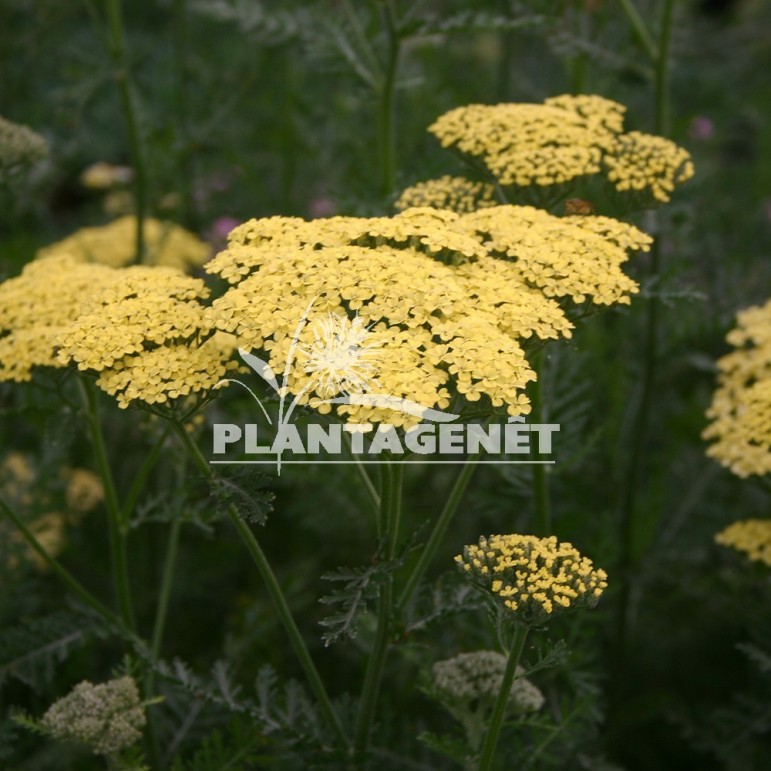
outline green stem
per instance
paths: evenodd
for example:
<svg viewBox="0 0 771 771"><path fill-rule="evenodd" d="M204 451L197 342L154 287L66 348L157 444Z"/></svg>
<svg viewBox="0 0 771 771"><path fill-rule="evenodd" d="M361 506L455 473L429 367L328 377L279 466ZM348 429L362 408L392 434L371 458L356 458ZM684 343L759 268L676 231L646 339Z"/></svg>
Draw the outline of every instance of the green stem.
<svg viewBox="0 0 771 771"><path fill-rule="evenodd" d="M659 46L660 54L656 63L656 105L655 124L656 132L661 135L668 135L670 127L669 74L671 37L674 12L675 0L666 0L662 13Z"/></svg>
<svg viewBox="0 0 771 771"><path fill-rule="evenodd" d="M125 626L121 619L116 616L80 583L66 568L46 551L21 519L4 500L0 499L0 507L13 523L32 549L41 557L49 568L62 580L64 584L86 604L100 615L108 624L122 629L128 637L132 632Z"/></svg>
<svg viewBox="0 0 771 771"><path fill-rule="evenodd" d="M410 600L434 557L442 541L467 488L471 478L478 464L479 456L478 452L467 459L455 481L443 508L437 520L427 543L408 578L405 586L397 602L397 613L401 612Z"/></svg>
<svg viewBox="0 0 771 771"><path fill-rule="evenodd" d="M353 461L358 473L369 496L376 509L380 511L380 496L365 467L361 462L357 454L353 452L350 435L350 432L344 432L344 440L350 456ZM378 531L378 536L381 536L380 529L381 524L379 520L376 523Z"/></svg>
<svg viewBox="0 0 771 771"><path fill-rule="evenodd" d="M134 631L136 627L131 597L127 547L128 523L119 504L115 485L105 446L99 411L98 394L94 385L88 379L80 378L87 414L92 444L98 468L105 490L105 499L107 514L113 584L123 623Z"/></svg>
<svg viewBox="0 0 771 771"><path fill-rule="evenodd" d="M391 0L385 0L383 7L387 33L388 47L385 71L380 87L380 99L378 119L378 141L380 161L381 194L385 197L391 196L395 187L396 157L396 134L394 109L396 76L401 43L395 19Z"/></svg>
<svg viewBox="0 0 771 771"><path fill-rule="evenodd" d="M643 346L643 368L639 401L632 428L630 452L621 507L620 558L620 592L616 625L617 642L620 659L626 643L629 604L631 595L632 567L634 562L636 533L635 520L635 502L653 398L656 363L658 358L658 328L660 307L658 298L654 296L647 300ZM666 0L662 13L660 35L656 65L655 127L658 133L666 134L669 124L669 53L675 0ZM659 232L652 247L647 279L653 284L660 273L661 251L661 236Z"/></svg>
<svg viewBox="0 0 771 771"><path fill-rule="evenodd" d="M181 148L177 158L179 178L178 187L182 191L183 217L186 224L195 226L196 214L194 196L194 157L189 126L188 71L187 53L189 42L189 16L187 10L187 0L173 0L173 52L175 111L174 116L175 125L181 140Z"/></svg>
<svg viewBox="0 0 771 771"><path fill-rule="evenodd" d="M339 718L333 707L325 688L295 621L280 585L261 547L248 525L242 520L234 506L229 506L228 516L238 532L258 569L271 597L273 603L311 688L319 703L321 710L343 746L348 747L349 743ZM172 426L191 456L196 465L206 479L211 480L215 477L209 465L183 425L177 420L172 419Z"/></svg>
<svg viewBox="0 0 771 771"><path fill-rule="evenodd" d="M581 50L570 59L569 66L570 85L572 94L580 94L585 92L586 85L589 57L586 51ZM588 39L590 34L589 12L583 9L575 8L572 11L574 15L574 26L577 39L582 40Z"/></svg>
<svg viewBox="0 0 771 771"><path fill-rule="evenodd" d="M153 660L159 660L165 627L179 544L182 520L178 515L172 522L169 532L161 582L153 629L151 644L151 652Z"/></svg>
<svg viewBox="0 0 771 771"><path fill-rule="evenodd" d="M516 669L523 651L528 632L528 627L518 624L515 630L506 668L485 739L477 771L487 771L491 767L498 741L501 727L509 699L512 686L515 679Z"/></svg>
<svg viewBox="0 0 771 771"><path fill-rule="evenodd" d="M533 486L535 515L534 524L534 534L542 537L551 535L553 527L552 523L549 490L546 465L544 464L536 463L531 465ZM545 422L545 416L543 400L543 387L544 365L543 352L538 352L534 358L533 367L538 378L533 384L531 395L532 410L531 415L531 421L536 424Z"/></svg>
<svg viewBox="0 0 771 771"><path fill-rule="evenodd" d="M378 599L378 614L374 645L366 668L355 732L354 749L354 758L358 766L362 765L366 757L372 724L383 675L388 646L393 606L393 582L390 574L381 589ZM386 461L380 465L381 471L380 515L382 523L382 529L387 540L386 545L385 559L390 560L395 558L401 512L401 506L403 469L401 464Z"/></svg>
<svg viewBox="0 0 771 771"><path fill-rule="evenodd" d="M642 17L639 13L632 0L620 0L620 5L627 16L640 42L643 46L651 60L655 62L659 60L660 56L659 49Z"/></svg>
<svg viewBox="0 0 771 771"><path fill-rule="evenodd" d="M182 522L181 518L177 516L173 521L169 532L160 589L154 622L150 653L152 662L160 661L160 656L176 562ZM160 768L161 764L160 755L160 745L152 712L148 724L148 741L153 767ZM155 686L155 668L149 668L145 677L144 684L145 699L150 699L154 696Z"/></svg>
<svg viewBox="0 0 771 771"><path fill-rule="evenodd" d="M139 123L138 114L126 50L122 16L121 0L105 0L107 22L110 36L110 53L115 69L114 77L118 86L121 104L128 136L130 152L135 178L136 232L136 246L137 260L142 262L146 249L144 227L147 209L147 167Z"/></svg>
<svg viewBox="0 0 771 771"><path fill-rule="evenodd" d="M124 499L121 509L121 515L122 521L128 523L135 509L140 494L145 484L150 473L157 462L163 447L163 445L170 432L170 428L166 428L155 442L150 451L145 457L136 476L129 489L128 493Z"/></svg>

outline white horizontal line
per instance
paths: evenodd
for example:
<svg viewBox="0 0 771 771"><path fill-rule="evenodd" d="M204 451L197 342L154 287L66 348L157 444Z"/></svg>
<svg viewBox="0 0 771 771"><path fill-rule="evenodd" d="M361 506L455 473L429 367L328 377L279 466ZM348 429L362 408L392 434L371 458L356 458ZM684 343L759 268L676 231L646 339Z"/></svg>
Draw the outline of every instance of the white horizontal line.
<svg viewBox="0 0 771 771"><path fill-rule="evenodd" d="M381 460L363 460L359 461L347 460L331 460L327 461L313 460L281 460L280 465L303 464L327 464L331 465L348 464L383 464ZM479 460L474 463L481 464L522 465L554 465L556 461L510 461L506 460L492 461L485 461ZM245 465L249 464L268 465L273 465L280 463L276 460L257 460L253 461L247 460L232 461L224 460L210 460L209 464L236 464ZM468 460L421 460L401 461L403 465L414 464L430 464L434 465L453 464L465 464Z"/></svg>

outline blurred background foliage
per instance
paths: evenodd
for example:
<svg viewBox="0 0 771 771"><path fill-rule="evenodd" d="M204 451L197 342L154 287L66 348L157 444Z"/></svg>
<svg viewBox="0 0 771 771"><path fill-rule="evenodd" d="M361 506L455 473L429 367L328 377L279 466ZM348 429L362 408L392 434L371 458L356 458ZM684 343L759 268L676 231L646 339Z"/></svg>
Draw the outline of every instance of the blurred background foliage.
<svg viewBox="0 0 771 771"><path fill-rule="evenodd" d="M761 0L684 0L676 3L670 90L671 138L693 153L697 175L655 219L640 214L638 222L661 237L662 272L630 307L586 323L571 342L551 347L546 366L548 418L563 424L551 487L557 531L613 574L619 558L618 516L643 361L643 306L655 296L662 306L654 398L638 475L629 625L623 646L616 639L613 594L595 612L563 623L569 658L533 678L549 697L556 731L532 762L532 768L763 769L771 758L769 575L712 542L714 533L734 519L769 516L769 493L728 473L706 458L700 436L726 334L738 309L767 299L771 285L771 7ZM308 216L386 212L402 186L461 169L424 129L442 112L470 102L534 101L565 92L597 93L628 105L627 128L654 131L654 72L620 3L603 0L428 0L395 4L400 25L395 98L395 185L383 177L377 122L392 43L379 1L132 0L125 8L127 47L148 165L150 210L222 243L224 222L277 214ZM101 3L7 0L0 4L0 116L31 127L49 141L49 154L19 186L0 191L0 278L15 275L37 248L84 226L107 222L126 201L83 186L80 174L93 163L131 164ZM132 568L141 623L150 623L164 546L163 523L183 510L187 516L165 650L203 674L224 657L237 683L250 684L266 662L285 676L299 677L262 586L227 528L218 521L203 481L168 481L177 462L170 447L143 503L147 520L134 536ZM363 664L355 639L322 649L319 597L331 590L318 577L340 565L359 565L374 554L371 504L355 479L306 466L265 482L277 497L262 538L335 696L358 688ZM408 622L390 663L392 702L382 722L400 741L396 759L381 747L383 768L454 768L414 739L422 729L443 730L444 715L411 686L436 659L493 643L477 612L453 614L451 607L428 635ZM25 640L0 632L5 701L39 714L66 686L116 665L120 646L62 616L51 627L50 666L21 674L14 652L43 637L31 627ZM0 389L0 439L34 457L41 491L58 463L89 465L89 448L72 411L62 412L47 396ZM533 509L528 476L514 466L479 469L442 554L443 564L482 532L528 531ZM0 563L2 628L62 611L52 575ZM237 737L227 709L187 699L170 684L165 731L184 756L213 726ZM62 557L92 586L108 572L103 524L92 515L71 531ZM431 518L452 482L452 469L410 469L405 532L414 531ZM89 758L58 753L21 736L0 764L13 769L92 768ZM112 456L130 462L145 452L153 429L124 413L111 415ZM639 0L640 14L655 32L663 2ZM240 408L239 395L228 395L209 414ZM647 272L642 254L629 270L640 278ZM195 709L195 729L179 733ZM360 638L372 634L365 615Z"/></svg>

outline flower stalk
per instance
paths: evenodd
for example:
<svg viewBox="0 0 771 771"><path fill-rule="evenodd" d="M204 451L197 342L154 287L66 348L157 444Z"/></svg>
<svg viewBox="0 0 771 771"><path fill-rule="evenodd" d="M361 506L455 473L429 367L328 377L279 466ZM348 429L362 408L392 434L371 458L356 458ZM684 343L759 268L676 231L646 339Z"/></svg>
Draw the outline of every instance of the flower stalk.
<svg viewBox="0 0 771 771"><path fill-rule="evenodd" d="M354 750L354 759L357 765L362 765L366 757L374 713L380 689L388 648L393 608L393 577L389 575L381 589L378 599L378 613L374 644L367 665L355 731ZM386 461L381 466L380 520L386 543L385 560L393 560L396 554L396 550L401 512L401 499L403 472L401 464Z"/></svg>
<svg viewBox="0 0 771 771"><path fill-rule="evenodd" d="M104 0L110 40L110 53L115 68L114 77L117 84L128 137L130 153L135 177L134 189L136 212L136 250L138 262L142 261L146 251L144 225L147 214L147 197L148 179L147 166L139 121L139 117L126 50L121 0Z"/></svg>
<svg viewBox="0 0 771 771"><path fill-rule="evenodd" d="M476 453L468 458L456 478L449 495L427 542L410 574L397 602L397 613L403 611L415 592L426 571L431 563L441 543L454 516L477 466L480 455Z"/></svg>
<svg viewBox="0 0 771 771"><path fill-rule="evenodd" d="M381 192L384 197L391 196L395 187L396 165L396 143L395 102L396 80L401 44L400 37L391 0L386 0L382 4L382 12L384 17L387 36L387 48L385 70L379 87L378 140L380 163Z"/></svg>
<svg viewBox="0 0 771 771"><path fill-rule="evenodd" d="M127 546L128 528L128 512L121 509L112 472L106 450L99 412L98 394L93 383L82 377L80 382L84 399L92 444L98 469L104 486L110 548L113 585L123 623L130 629L135 630L136 626L131 596Z"/></svg>
<svg viewBox="0 0 771 771"><path fill-rule="evenodd" d="M513 639L509 653L506 667L485 738L477 771L488 771L491 767L497 746L501 728L512 686L514 682L516 671L528 634L528 627L522 624L516 624Z"/></svg>
<svg viewBox="0 0 771 771"><path fill-rule="evenodd" d="M61 563L44 549L35 536L16 513L4 500L0 497L0 508L11 521L28 544L45 563L77 597L98 614L109 626L121 628L130 637L133 633L124 625L123 621L105 606L74 577Z"/></svg>
<svg viewBox="0 0 771 771"><path fill-rule="evenodd" d="M658 298L654 296L648 299L644 321L643 364L640 396L633 422L630 457L626 472L621 508L620 594L616 624L616 633L619 657L623 657L628 629L629 606L632 590L632 569L635 558L637 531L635 513L635 501L639 486L639 478L653 399L656 365L658 358L658 336L660 305ZM659 43L655 50L655 124L658 134L666 134L669 128L669 65L672 25L675 0L666 0L662 13ZM649 282L654 283L659 275L661 259L661 235L659 231L652 246L648 271Z"/></svg>
<svg viewBox="0 0 771 771"><path fill-rule="evenodd" d="M342 746L349 746L349 742L341 723L294 619L283 591L261 546L249 527L240 517L235 507L231 505L228 509L228 515L257 567L269 593L275 609L289 637L292 646L323 714ZM187 450L198 469L207 480L211 480L215 477L209 465L183 425L178 419L172 419L173 428Z"/></svg>

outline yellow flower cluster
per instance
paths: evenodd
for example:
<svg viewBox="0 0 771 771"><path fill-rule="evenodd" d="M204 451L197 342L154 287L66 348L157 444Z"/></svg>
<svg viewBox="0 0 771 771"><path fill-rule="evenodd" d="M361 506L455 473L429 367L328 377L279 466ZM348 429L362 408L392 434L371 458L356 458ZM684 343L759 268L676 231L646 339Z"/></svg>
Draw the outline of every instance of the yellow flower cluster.
<svg viewBox="0 0 771 771"><path fill-rule="evenodd" d="M480 537L478 544L464 546L463 553L454 557L462 571L496 598L523 623L532 624L541 622L559 610L580 606L594 606L607 586L607 575L604 570L595 569L591 560L583 556L569 543L559 543L555 537L539 538L534 536L513 534Z"/></svg>
<svg viewBox="0 0 771 771"><path fill-rule="evenodd" d="M744 553L751 561L760 561L771 567L771 520L749 519L733 523L715 536L715 541L720 544Z"/></svg>
<svg viewBox="0 0 771 771"><path fill-rule="evenodd" d="M666 138L635 132L629 132L618 137L614 151L604 157L607 179L613 183L618 191L649 191L657 201L668 202L676 186L690 179L694 173L694 168L688 152Z"/></svg>
<svg viewBox="0 0 771 771"><path fill-rule="evenodd" d="M322 407L317 375L298 352L313 345L315 329L331 314L344 318L356 313L371 333L367 343L378 350L370 358L380 393L441 409L448 407L453 389L472 402L486 396L494 406L505 406L512 416L530 411L522 390L533 377L520 341L535 336L542 340L571 336L572 324L554 298L590 299L596 303L626 302L637 285L619 269L629 248L648 248L649 238L629 225L607 219L586 226L582 217L560 219L530 207L498 206L463 215L427 207L409 209L391 218L336 217L309 221L284 216L250 221L231 231L228 248L207 264L206 270L227 280L233 286L213 304L210 316L215 327L236 335L242 348L267 350L272 370L284 373L292 350L287 387L301 402ZM389 412L379 406L341 405L337 411L360 422L387 420L396 425L412 425L420 420ZM303 314L308 322L300 329L299 345L291 345Z"/></svg>
<svg viewBox="0 0 771 771"><path fill-rule="evenodd" d="M120 406L125 407L137 399L149 404L164 403L171 399L213 389L235 363L230 361L234 340L214 329L200 300L208 297L208 290L200 279L189 277L172 268L135 266L116 272L116 280L84 300L77 318L57 336L60 362L65 363L75 362L79 369L98 373L97 385L117 398Z"/></svg>
<svg viewBox="0 0 771 771"><path fill-rule="evenodd" d="M203 281L169 267L134 266L121 269L80 261L67 254L39 259L26 265L21 275L0 284L0 380L29 381L34 366L63 367L75 362L80 369L98 373L97 385L116 397L123 408L136 398L153 405L213 388L236 363L230 362L235 340L215 329L201 301L209 295Z"/></svg>
<svg viewBox="0 0 771 771"><path fill-rule="evenodd" d="M548 99L542 104L515 103L491 105L474 104L454 109L439 117L429 128L445 147L451 147L480 160L501 185L524 187L532 185L545 186L565 184L579 177L597 174L604 174L619 191L647 191L658 201L668 201L673 188L693 176L693 165L687 152L668 140L637 132L623 133L624 106L602 97L587 95L575 96L566 95Z"/></svg>
<svg viewBox="0 0 771 771"><path fill-rule="evenodd" d="M471 212L477 209L496 205L494 185L481 182L474 182L465 178L446 175L440 178L419 183L404 190L394 204L397 211L418 207L430 207L449 210L461 214Z"/></svg>
<svg viewBox="0 0 771 771"><path fill-rule="evenodd" d="M88 469L74 468L67 472L66 502L68 510L76 514L82 514L91 511L104 500L104 487L100 478Z"/></svg>
<svg viewBox="0 0 771 771"><path fill-rule="evenodd" d="M736 349L717 361L719 373L718 385L707 413L712 423L704 430L703 437L715 441L708 449L707 454L739 476L762 475L771 473L771 299L763 305L748 308L738 314L736 327L726 338Z"/></svg>
<svg viewBox="0 0 771 771"><path fill-rule="evenodd" d="M0 381L30 381L33 366L60 367L65 365L55 356L55 341L58 334L78 316L84 300L93 292L113 282L117 272L106 266L79 262L67 255L34 261L25 266L20 276L6 280L0 286Z"/></svg>
<svg viewBox="0 0 771 771"><path fill-rule="evenodd" d="M121 268L134 262L136 249L136 217L124 216L104 226L86 227L58 242L39 250L37 258L67 254L81 261L99 263ZM149 265L167 266L185 270L192 270L204 264L210 256L210 247L196 236L174 223L149 218L144 221L144 234L147 253L143 261Z"/></svg>

